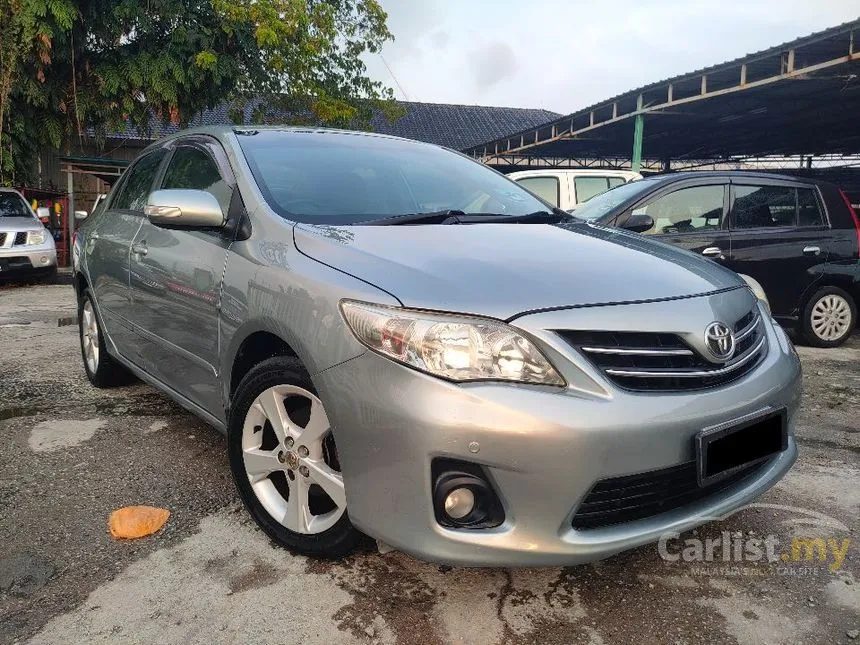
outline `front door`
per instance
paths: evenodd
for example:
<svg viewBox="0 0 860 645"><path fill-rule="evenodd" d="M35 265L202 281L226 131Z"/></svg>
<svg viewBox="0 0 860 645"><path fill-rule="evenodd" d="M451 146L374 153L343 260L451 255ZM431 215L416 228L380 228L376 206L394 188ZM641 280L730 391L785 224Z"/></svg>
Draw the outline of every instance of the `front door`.
<svg viewBox="0 0 860 645"><path fill-rule="evenodd" d="M222 407L218 379L220 289L230 240L217 230L169 228L155 225L146 219L134 239L131 249L131 291L134 304L134 321L138 337L139 354L145 359L147 370L171 388L213 414ZM226 181L212 153L216 142L205 137L195 137L179 143L172 152L159 187L207 190L217 198L226 216L232 193L232 175Z"/></svg>
<svg viewBox="0 0 860 645"><path fill-rule="evenodd" d="M774 316L786 322L797 319L804 294L808 293L820 276L814 267L827 261L828 230L816 191L808 185L798 185L788 181L769 180L764 182L733 179L731 216L732 252L727 266L740 273L748 274L760 282L769 300Z"/></svg>
<svg viewBox="0 0 860 645"><path fill-rule="evenodd" d="M644 233L669 244L703 255L720 263L725 263L731 251L731 237L726 225L727 184L716 178L713 183L672 187L632 209L630 215L649 215L655 224Z"/></svg>
<svg viewBox="0 0 860 645"><path fill-rule="evenodd" d="M125 174L103 210L92 215L98 219L97 225L89 226L83 250L93 293L105 331L120 354L133 361L132 351L133 337L130 324L131 312L129 288L129 254L131 244L144 219L143 209L160 165L166 155L166 149L157 149L138 159Z"/></svg>

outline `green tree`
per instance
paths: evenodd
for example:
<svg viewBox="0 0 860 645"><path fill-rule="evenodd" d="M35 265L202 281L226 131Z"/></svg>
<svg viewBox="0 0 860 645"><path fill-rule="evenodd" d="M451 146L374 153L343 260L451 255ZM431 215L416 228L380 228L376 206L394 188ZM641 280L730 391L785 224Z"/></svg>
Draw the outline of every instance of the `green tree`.
<svg viewBox="0 0 860 645"><path fill-rule="evenodd" d="M392 113L393 92L368 78L361 54L377 51L391 36L386 26L386 14L375 0L69 0L0 0L0 148L8 153L0 159L0 183L25 178L41 145L58 146L89 131L101 138L128 121L144 132L153 114L165 121L185 124L204 109L229 99L238 107L251 96L269 96L254 118L259 121L270 120L272 110L291 112L293 120L338 125L365 125L373 108L381 107Z"/></svg>

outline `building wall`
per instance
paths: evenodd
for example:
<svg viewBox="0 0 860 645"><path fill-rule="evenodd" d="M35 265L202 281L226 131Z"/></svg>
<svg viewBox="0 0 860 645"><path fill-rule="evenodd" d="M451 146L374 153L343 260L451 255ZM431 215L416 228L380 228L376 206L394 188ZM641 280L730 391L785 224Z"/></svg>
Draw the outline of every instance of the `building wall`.
<svg viewBox="0 0 860 645"><path fill-rule="evenodd" d="M60 156L78 156L133 161L150 142L138 140L108 140L103 147L99 147L93 139L85 138L80 146L77 141L66 149L42 149L39 160L37 185L33 187L67 192L67 175L61 170ZM91 210L97 195L110 191L110 184L92 175L76 173L73 175L76 210Z"/></svg>

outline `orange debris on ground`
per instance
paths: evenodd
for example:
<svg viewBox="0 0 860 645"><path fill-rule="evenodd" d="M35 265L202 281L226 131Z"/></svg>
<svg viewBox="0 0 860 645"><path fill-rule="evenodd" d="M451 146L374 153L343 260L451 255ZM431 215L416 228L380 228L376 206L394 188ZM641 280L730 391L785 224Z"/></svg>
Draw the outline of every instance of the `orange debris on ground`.
<svg viewBox="0 0 860 645"><path fill-rule="evenodd" d="M128 506L116 510L111 513L108 524L111 535L118 539L131 539L144 537L155 533L161 529L167 521L170 515L169 510L147 506Z"/></svg>

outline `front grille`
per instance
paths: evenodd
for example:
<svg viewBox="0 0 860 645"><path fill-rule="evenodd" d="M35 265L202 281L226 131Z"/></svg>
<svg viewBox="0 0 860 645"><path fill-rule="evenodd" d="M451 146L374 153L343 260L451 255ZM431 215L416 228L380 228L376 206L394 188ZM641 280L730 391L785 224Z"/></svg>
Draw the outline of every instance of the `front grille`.
<svg viewBox="0 0 860 645"><path fill-rule="evenodd" d="M692 461L676 466L649 472L601 480L595 484L578 508L572 522L573 529L590 529L647 518L699 501L726 489L757 472L764 465L761 461L709 486L698 487L696 462Z"/></svg>
<svg viewBox="0 0 860 645"><path fill-rule="evenodd" d="M4 232L0 232L0 248L1 248L5 245L7 233Z"/></svg>
<svg viewBox="0 0 860 645"><path fill-rule="evenodd" d="M690 391L720 386L740 378L754 368L766 353L766 338L761 317L757 310L752 310L734 323L735 351L732 359L726 363L716 364L707 360L685 343L679 335L671 333L612 331L585 331L563 330L557 332L601 370L612 382L625 389L635 391Z"/></svg>
<svg viewBox="0 0 860 645"><path fill-rule="evenodd" d="M27 234L26 232L17 232L13 244L16 245L26 245Z"/></svg>

